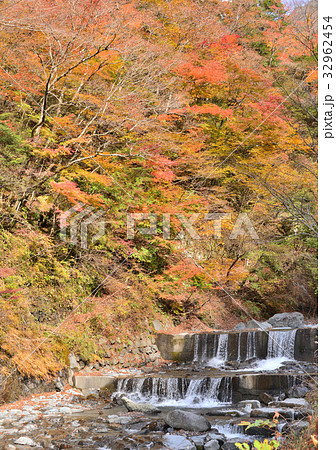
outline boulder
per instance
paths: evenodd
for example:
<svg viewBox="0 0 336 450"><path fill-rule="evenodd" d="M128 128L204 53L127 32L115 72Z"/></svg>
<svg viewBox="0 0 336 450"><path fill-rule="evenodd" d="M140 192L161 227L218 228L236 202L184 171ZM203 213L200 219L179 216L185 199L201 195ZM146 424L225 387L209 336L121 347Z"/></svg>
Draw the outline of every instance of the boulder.
<svg viewBox="0 0 336 450"><path fill-rule="evenodd" d="M272 326L269 322L260 322L256 320L253 319L246 324L246 328L249 329L256 329L265 330L273 327Z"/></svg>
<svg viewBox="0 0 336 450"><path fill-rule="evenodd" d="M143 412L149 414L155 414L160 412L161 410L156 407L149 404L143 403L137 403L129 399L125 396L122 396L121 399L122 404L126 407L128 411L139 412Z"/></svg>
<svg viewBox="0 0 336 450"><path fill-rule="evenodd" d="M304 317L301 313L297 312L292 312L294 313L282 313L276 314L269 319L268 320L269 323L274 327L283 327L296 328L300 328L304 326Z"/></svg>
<svg viewBox="0 0 336 450"><path fill-rule="evenodd" d="M239 323L233 327L233 330L238 330L236 331L243 330L246 328L246 327L244 323L242 322Z"/></svg>
<svg viewBox="0 0 336 450"><path fill-rule="evenodd" d="M186 437L172 434L165 434L163 437L163 443L165 447L171 450L196 450L196 448L195 444L188 440Z"/></svg>
<svg viewBox="0 0 336 450"><path fill-rule="evenodd" d="M256 320L253 319L248 322L247 321L246 328L249 329L261 329L261 322L260 322Z"/></svg>
<svg viewBox="0 0 336 450"><path fill-rule="evenodd" d="M168 413L165 419L166 423L170 426L176 429L182 429L186 431L192 431L203 432L208 430L212 427L208 420L201 415L195 414L190 412L179 410L175 410Z"/></svg>

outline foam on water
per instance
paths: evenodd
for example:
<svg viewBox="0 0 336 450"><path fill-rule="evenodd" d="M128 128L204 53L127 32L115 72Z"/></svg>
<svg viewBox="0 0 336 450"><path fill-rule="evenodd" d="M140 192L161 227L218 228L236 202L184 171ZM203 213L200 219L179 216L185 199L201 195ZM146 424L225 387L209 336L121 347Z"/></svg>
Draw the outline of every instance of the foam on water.
<svg viewBox="0 0 336 450"><path fill-rule="evenodd" d="M144 378L124 379L118 381L117 389L117 393L121 394L123 393L132 400L138 402L157 404L161 406L178 406L194 408L212 408L232 403L232 377L214 378L206 377L197 379L173 378L153 378L148 379Z"/></svg>

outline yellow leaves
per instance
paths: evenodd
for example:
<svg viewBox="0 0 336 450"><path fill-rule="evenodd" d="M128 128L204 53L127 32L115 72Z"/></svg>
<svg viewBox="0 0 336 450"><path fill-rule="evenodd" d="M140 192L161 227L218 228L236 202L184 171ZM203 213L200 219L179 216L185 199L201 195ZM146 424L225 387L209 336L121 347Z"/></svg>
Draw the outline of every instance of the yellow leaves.
<svg viewBox="0 0 336 450"><path fill-rule="evenodd" d="M37 197L36 201L37 205L36 205L38 210L42 212L47 212L51 210L54 205L53 201L51 197L47 195L45 195Z"/></svg>
<svg viewBox="0 0 336 450"><path fill-rule="evenodd" d="M315 448L318 448L318 439L316 435L311 435L310 438Z"/></svg>
<svg viewBox="0 0 336 450"><path fill-rule="evenodd" d="M100 174L96 172L91 172L80 169L76 169L76 176L82 176L87 180L91 182L100 184L105 186L109 186L113 184L112 178L106 175Z"/></svg>

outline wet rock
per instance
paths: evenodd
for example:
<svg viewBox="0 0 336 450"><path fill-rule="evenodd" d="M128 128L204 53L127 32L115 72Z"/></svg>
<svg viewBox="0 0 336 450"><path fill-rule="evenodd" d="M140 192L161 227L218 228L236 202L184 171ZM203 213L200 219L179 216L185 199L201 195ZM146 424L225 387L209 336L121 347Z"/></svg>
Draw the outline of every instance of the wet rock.
<svg viewBox="0 0 336 450"><path fill-rule="evenodd" d="M125 396L121 396L121 400L123 404L127 409L129 411L142 412L150 414L155 414L161 412L159 411L161 410L156 407L149 404L141 403L137 403L129 399Z"/></svg>
<svg viewBox="0 0 336 450"><path fill-rule="evenodd" d="M196 450L196 448L195 444L188 440L186 437L172 434L167 434L163 436L163 443L168 449L173 450Z"/></svg>
<svg viewBox="0 0 336 450"><path fill-rule="evenodd" d="M240 367L240 363L238 361L232 360L234 361L226 361L225 363L225 367L232 369L238 369Z"/></svg>
<svg viewBox="0 0 336 450"><path fill-rule="evenodd" d="M300 407L306 408L310 406L309 405L308 401L302 398L288 398L281 401L274 401L269 403L270 408L271 407L287 407L291 408Z"/></svg>
<svg viewBox="0 0 336 450"><path fill-rule="evenodd" d="M267 405L268 405L268 403L274 400L273 396L265 392L263 392L259 394L259 398L261 402Z"/></svg>
<svg viewBox="0 0 336 450"><path fill-rule="evenodd" d="M276 314L267 320L274 327L281 327L300 328L304 326L304 317L301 313L297 312L292 312L294 313L282 313Z"/></svg>
<svg viewBox="0 0 336 450"><path fill-rule="evenodd" d="M209 430L211 427L211 425L207 419L201 415L195 414L190 412L179 410L175 410L168 413L165 419L166 423L170 426L176 429L182 429L188 431L197 431L201 432Z"/></svg>
<svg viewBox="0 0 336 450"><path fill-rule="evenodd" d="M38 444L30 438L25 436L23 436L19 438L14 442L14 444L27 446L32 447L39 447L39 444Z"/></svg>
<svg viewBox="0 0 336 450"><path fill-rule="evenodd" d="M219 450L220 448L220 446L217 440L210 440L204 444L204 450Z"/></svg>
<svg viewBox="0 0 336 450"><path fill-rule="evenodd" d="M190 439L195 445L197 450L203 450L204 447L205 435L200 435L196 436L191 436Z"/></svg>
<svg viewBox="0 0 336 450"><path fill-rule="evenodd" d="M109 415L107 419L110 424L127 424L131 422L132 421L132 417L124 416L113 415Z"/></svg>
<svg viewBox="0 0 336 450"><path fill-rule="evenodd" d="M248 435L254 436L257 435L261 436L270 437L274 435L275 431L275 427L261 426L252 426L247 429L245 429L245 433Z"/></svg>
<svg viewBox="0 0 336 450"><path fill-rule="evenodd" d="M224 435L217 433L210 433L209 435L208 433L205 439L205 443L206 442L213 440L217 441L222 445L226 441L226 437Z"/></svg>
<svg viewBox="0 0 336 450"><path fill-rule="evenodd" d="M245 415L245 413L236 409L226 409L224 410L219 410L209 411L205 414L207 415L212 416L223 416L240 417Z"/></svg>
<svg viewBox="0 0 336 450"><path fill-rule="evenodd" d="M253 409L250 414L250 417L257 418L263 418L272 419L275 413L277 412L284 418L294 419L294 410L292 409L283 409L271 407L263 407L261 408Z"/></svg>
<svg viewBox="0 0 336 450"><path fill-rule="evenodd" d="M237 406L241 408L245 408L249 406L251 409L260 408L261 406L260 402L257 400L243 400L238 403Z"/></svg>

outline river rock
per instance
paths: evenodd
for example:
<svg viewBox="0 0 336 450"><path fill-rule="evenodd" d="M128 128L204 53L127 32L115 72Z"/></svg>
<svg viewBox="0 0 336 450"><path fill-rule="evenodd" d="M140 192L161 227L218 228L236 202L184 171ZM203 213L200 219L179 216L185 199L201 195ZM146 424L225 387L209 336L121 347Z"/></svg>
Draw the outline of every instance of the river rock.
<svg viewBox="0 0 336 450"><path fill-rule="evenodd" d="M165 419L166 423L170 426L176 429L182 429L188 431L196 431L201 432L209 430L212 427L208 420L201 415L195 414L190 412L179 410L175 410L168 413Z"/></svg>
<svg viewBox="0 0 336 450"><path fill-rule="evenodd" d="M149 404L143 403L137 403L129 399L125 396L121 396L121 401L128 411L141 412L147 413L150 414L155 414L160 412L161 410L154 406Z"/></svg>
<svg viewBox="0 0 336 450"><path fill-rule="evenodd" d="M299 420L297 421L293 421L289 424L290 423L285 423L284 427L282 429L282 433L285 434L289 434L287 433L293 434L297 436L303 433L309 426L309 422L307 421Z"/></svg>
<svg viewBox="0 0 336 450"><path fill-rule="evenodd" d="M132 417L124 416L113 415L109 415L107 419L110 424L127 424L133 420Z"/></svg>
<svg viewBox="0 0 336 450"><path fill-rule="evenodd" d="M219 450L220 448L220 446L217 440L210 440L204 444L204 450Z"/></svg>
<svg viewBox="0 0 336 450"><path fill-rule="evenodd" d="M253 409L250 413L250 417L257 418L264 418L271 419L275 416L274 415L276 412L280 414L284 418L295 419L295 414L294 416L295 411L292 409L287 409L283 408L283 409L271 407L261 407L263 408L259 408Z"/></svg>
<svg viewBox="0 0 336 450"><path fill-rule="evenodd" d="M259 398L261 402L267 405L272 401L274 400L273 396L268 393L264 392L263 392L259 394Z"/></svg>
<svg viewBox="0 0 336 450"><path fill-rule="evenodd" d="M274 435L276 427L272 427L264 426L266 427L260 426L252 426L247 429L245 429L245 433L248 435L252 435L253 436L257 435L261 436L270 437Z"/></svg>
<svg viewBox="0 0 336 450"><path fill-rule="evenodd" d="M206 415L211 416L225 416L240 417L246 415L243 412L235 409L227 409L223 410L214 410L212 411L210 410L206 412Z"/></svg>
<svg viewBox="0 0 336 450"><path fill-rule="evenodd" d="M309 407L309 405L308 401L302 398L288 398L281 401L274 401L269 403L270 408L271 407L287 407L291 408L296 407L301 407L305 408Z"/></svg>
<svg viewBox="0 0 336 450"><path fill-rule="evenodd" d="M40 445L38 444L30 438L25 436L23 436L19 438L14 442L14 444L28 446L33 447L37 447Z"/></svg>
<svg viewBox="0 0 336 450"><path fill-rule="evenodd" d="M276 314L267 320L274 327L281 327L300 328L304 326L304 317L301 313L297 312L292 312L294 313L282 313Z"/></svg>
<svg viewBox="0 0 336 450"><path fill-rule="evenodd" d="M237 405L238 407L245 408L248 406L249 406L253 409L258 408L262 407L261 406L260 402L257 400L242 400L244 401L240 401Z"/></svg>
<svg viewBox="0 0 336 450"><path fill-rule="evenodd" d="M183 436L171 434L165 434L163 437L163 442L164 446L171 450L196 450L196 446L190 441L185 437Z"/></svg>
<svg viewBox="0 0 336 450"><path fill-rule="evenodd" d="M305 395L309 392L309 388L305 386L300 385L298 386L294 386L290 388L287 392L287 396L293 398L300 398L305 397Z"/></svg>
<svg viewBox="0 0 336 450"><path fill-rule="evenodd" d="M205 442L207 442L213 440L220 442L218 443L220 444L224 444L225 440L226 442L226 438L223 434L215 433L215 432L206 435Z"/></svg>

